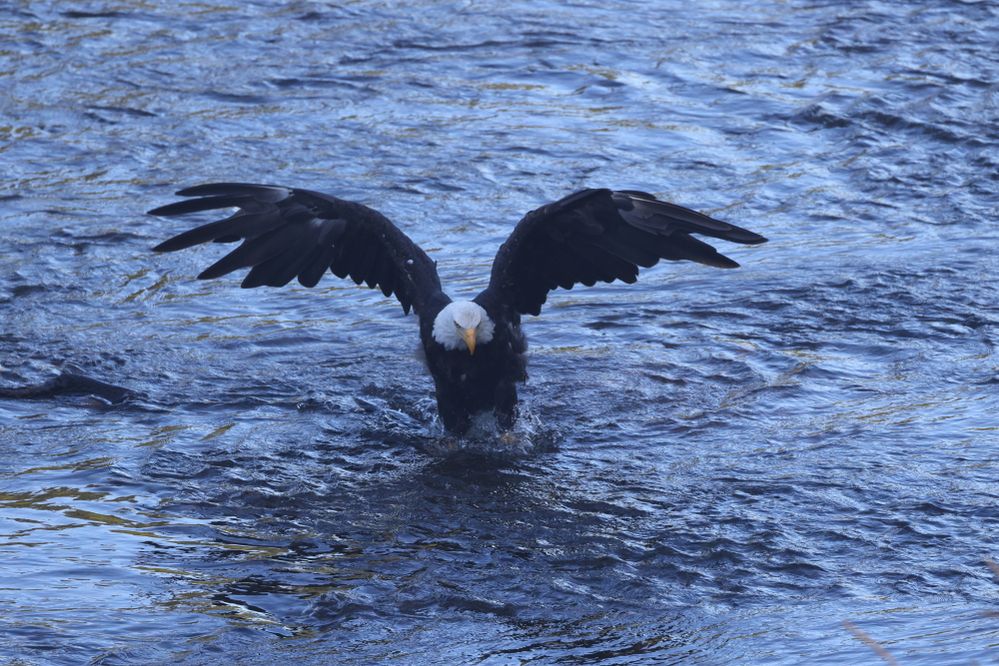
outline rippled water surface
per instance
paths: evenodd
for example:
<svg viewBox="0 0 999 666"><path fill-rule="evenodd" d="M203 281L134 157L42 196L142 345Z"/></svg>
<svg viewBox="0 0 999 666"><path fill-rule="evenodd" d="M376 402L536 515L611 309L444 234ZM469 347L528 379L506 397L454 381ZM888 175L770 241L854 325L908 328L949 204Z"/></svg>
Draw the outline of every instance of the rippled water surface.
<svg viewBox="0 0 999 666"><path fill-rule="evenodd" d="M999 557L999 416L997 207L999 10L990 2L399 3L15 2L0 12L0 384L29 387L70 371L134 391L121 405L83 394L0 402L0 656L18 664L233 663L845 663L880 659L860 631L904 664L993 663L999 656L999 581L986 562ZM482 288L495 249L524 212L586 185L643 189L765 234L766 246L718 247L744 265L734 272L675 262L646 271L639 283L555 293L542 316L524 322L531 341L528 450L443 451L432 425L431 384L416 354L416 325L392 301L329 276L316 288L239 290L237 276L201 283L193 276L221 254L215 246L160 256L148 249L190 222L144 216L181 186L216 180L284 183L322 190L380 208L432 254L454 296Z"/></svg>

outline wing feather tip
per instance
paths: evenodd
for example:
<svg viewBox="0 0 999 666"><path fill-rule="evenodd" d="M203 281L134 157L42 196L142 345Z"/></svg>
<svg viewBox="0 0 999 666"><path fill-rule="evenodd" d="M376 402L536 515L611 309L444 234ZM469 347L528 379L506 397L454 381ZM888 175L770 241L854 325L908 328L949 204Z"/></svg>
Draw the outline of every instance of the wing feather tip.
<svg viewBox="0 0 999 666"><path fill-rule="evenodd" d="M723 255L719 254L716 256L711 258L714 260L706 264L713 267L725 269L733 269L741 267L739 263Z"/></svg>
<svg viewBox="0 0 999 666"><path fill-rule="evenodd" d="M167 205L160 206L150 210L146 211L145 215L156 216L169 216L172 214L168 211L175 204L165 204Z"/></svg>
<svg viewBox="0 0 999 666"><path fill-rule="evenodd" d="M307 288L312 288L316 286L323 275L321 274L317 276L313 275L305 275L304 273L297 276L297 280L299 284Z"/></svg>
<svg viewBox="0 0 999 666"><path fill-rule="evenodd" d="M733 242L750 245L755 245L768 242L768 238L754 232L736 226L724 239Z"/></svg>
<svg viewBox="0 0 999 666"><path fill-rule="evenodd" d="M196 277L197 279L202 280L214 279L222 276L232 271L228 270L222 271L218 270L215 266L213 266L206 269L200 273Z"/></svg>
<svg viewBox="0 0 999 666"><path fill-rule="evenodd" d="M175 192L176 196L188 197L216 195L223 191L227 191L231 192L234 188L244 185L240 183L222 183L216 182L214 183L204 183L192 186L189 186Z"/></svg>

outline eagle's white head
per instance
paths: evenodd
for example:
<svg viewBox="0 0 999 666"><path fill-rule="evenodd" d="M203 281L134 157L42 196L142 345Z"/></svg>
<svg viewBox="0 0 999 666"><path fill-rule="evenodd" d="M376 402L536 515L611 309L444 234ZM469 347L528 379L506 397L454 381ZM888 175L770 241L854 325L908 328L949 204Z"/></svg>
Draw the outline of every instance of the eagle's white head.
<svg viewBox="0 0 999 666"><path fill-rule="evenodd" d="M477 344L485 344L492 340L494 332L494 324L482 307L472 301L454 301L442 309L435 318L432 333L434 340L448 350L467 350L470 354L474 353Z"/></svg>

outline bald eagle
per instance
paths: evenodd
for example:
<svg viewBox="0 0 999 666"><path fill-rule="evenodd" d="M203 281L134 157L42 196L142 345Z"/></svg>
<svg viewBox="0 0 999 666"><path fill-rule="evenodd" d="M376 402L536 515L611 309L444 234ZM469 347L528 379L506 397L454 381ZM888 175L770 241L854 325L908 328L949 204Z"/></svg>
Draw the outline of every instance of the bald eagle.
<svg viewBox="0 0 999 666"><path fill-rule="evenodd" d="M538 315L551 290L618 280L633 284L641 267L651 267L661 260L689 260L724 269L739 265L690 234L694 233L744 244L765 243L765 237L636 190L584 189L526 214L496 253L488 287L470 301L450 299L443 291L434 261L394 224L373 208L318 192L280 186L217 182L183 189L176 195L190 198L151 210L150 215L172 216L218 209L238 209L230 217L186 231L154 247L157 252L176 251L206 242L243 243L198 275L200 279L217 278L239 269L250 268L241 287L283 286L295 278L306 287L314 287L327 269L339 277L380 289L385 296L395 295L407 315L411 309L418 315L426 363L434 381L439 415L446 429L458 435L466 432L474 415L492 410L500 430L512 429L517 414L517 384L526 381L526 341L521 329L521 314Z"/></svg>

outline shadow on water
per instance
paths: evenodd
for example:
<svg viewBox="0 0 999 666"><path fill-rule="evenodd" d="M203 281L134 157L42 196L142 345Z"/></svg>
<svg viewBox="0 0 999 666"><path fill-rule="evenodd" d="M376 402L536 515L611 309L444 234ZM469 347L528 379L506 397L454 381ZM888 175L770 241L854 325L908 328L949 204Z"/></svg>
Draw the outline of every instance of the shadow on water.
<svg viewBox="0 0 999 666"><path fill-rule="evenodd" d="M171 471L171 459L158 459L148 468L149 479L172 484L180 476L199 479L196 486L160 506L156 513L181 525L197 522L193 530L162 531L142 558L142 565L196 581L196 589L166 602L169 607L214 614L289 638L321 641L325 654L349 656L361 650L367 659L390 655L392 637L403 635L430 644L455 631L469 632L464 650L485 650L484 655L580 654L590 661L686 648L704 650L717 638L679 609L665 617L657 610L662 636L649 638L641 583L636 582L633 596L617 582L602 581L600 571L626 565L620 556L608 550L607 528L626 511L576 495L551 475L552 455L499 455L465 450L429 459L415 454L350 470L332 449L318 453L319 467L290 471L284 454L272 462L205 455L198 470ZM511 644L500 650L486 648L500 634ZM336 635L343 635L344 646L333 650ZM361 623L365 626L363 638L354 633Z"/></svg>

